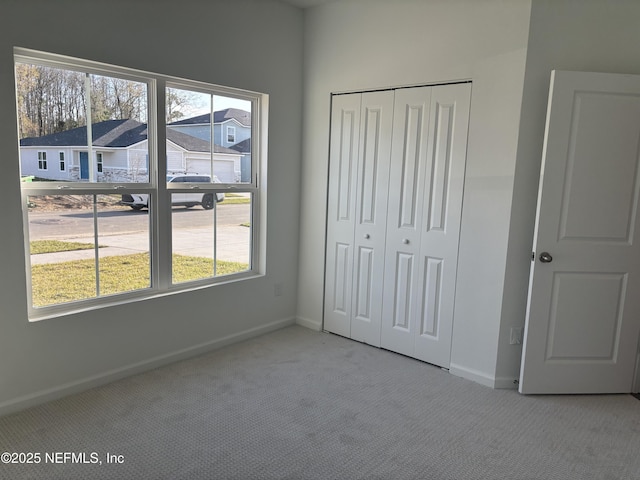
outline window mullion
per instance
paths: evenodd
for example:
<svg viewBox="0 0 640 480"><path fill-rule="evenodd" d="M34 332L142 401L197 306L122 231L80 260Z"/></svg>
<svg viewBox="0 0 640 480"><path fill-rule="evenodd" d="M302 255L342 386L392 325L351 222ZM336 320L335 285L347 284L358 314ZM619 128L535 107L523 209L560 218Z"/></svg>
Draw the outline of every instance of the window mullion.
<svg viewBox="0 0 640 480"><path fill-rule="evenodd" d="M154 98L149 103L150 112L149 131L149 143L150 153L156 160L153 181L157 192L151 199L150 211L152 226L152 251L157 252L154 259L152 255L152 264L153 280L159 289L168 289L171 285L172 253L171 241L172 237L171 224L171 200L167 190L166 174L167 170L166 131L165 109L166 105L166 82L159 78L152 87Z"/></svg>
<svg viewBox="0 0 640 480"><path fill-rule="evenodd" d="M93 148L92 119L91 96L91 85L90 76L87 72L85 75L85 108L87 128L87 138L88 158L89 178L91 182L96 182L96 176L93 158Z"/></svg>
<svg viewBox="0 0 640 480"><path fill-rule="evenodd" d="M217 275L217 245L218 238L217 225L217 214L218 208L214 208L213 211L213 276L216 277Z"/></svg>
<svg viewBox="0 0 640 480"><path fill-rule="evenodd" d="M94 259L95 267L96 289L96 297L100 297L100 271L99 246L98 220L97 199L97 195L92 195L93 201L93 219L94 241Z"/></svg>
<svg viewBox="0 0 640 480"><path fill-rule="evenodd" d="M213 168L214 164L213 158L215 154L216 149L215 145L216 141L215 132L215 112L213 102L213 93L211 96L211 105L209 108L209 110L211 117L209 120L209 127L211 130L211 140L210 144L211 146L210 150L211 150L209 158L211 173L211 177L213 180L213 177L216 173ZM220 143L222 143L222 130L220 133Z"/></svg>

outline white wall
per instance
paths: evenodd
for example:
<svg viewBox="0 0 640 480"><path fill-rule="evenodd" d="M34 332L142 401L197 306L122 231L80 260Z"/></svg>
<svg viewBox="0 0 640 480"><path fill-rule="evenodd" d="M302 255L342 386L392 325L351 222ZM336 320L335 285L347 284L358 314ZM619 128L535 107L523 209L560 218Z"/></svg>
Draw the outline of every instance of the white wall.
<svg viewBox="0 0 640 480"><path fill-rule="evenodd" d="M640 2L632 0L533 0L532 7L518 150L518 157L509 238L509 248L497 369L499 377L518 377L521 349L509 345L509 330L512 325L524 326L524 321L539 174L550 76L552 69L583 71L640 74Z"/></svg>
<svg viewBox="0 0 640 480"><path fill-rule="evenodd" d="M39 147L21 147L21 159L22 165L21 172L23 176L33 175L31 176L42 177L52 179L60 179L64 180L68 179L68 165L67 156L68 154L65 150L65 170L60 172L59 152L62 151L59 147L55 148ZM47 170L39 170L38 152L45 152L47 163Z"/></svg>
<svg viewBox="0 0 640 480"><path fill-rule="evenodd" d="M494 386L509 227L530 9L529 0L502 0L366 1L348 0L312 8L305 12L304 127L298 317L304 324L320 326L322 316L330 99L330 93L465 79L473 79L471 112L452 353L452 371Z"/></svg>
<svg viewBox="0 0 640 480"><path fill-rule="evenodd" d="M0 179L0 266L0 414L32 403L130 372L129 368L146 368L151 360L167 361L174 352L188 353L197 346L207 348L241 332L256 331L294 321L297 275L298 209L301 141L302 67L302 11L271 0L185 0L178 2L166 0L109 1L99 0L3 0L0 21L0 148L3 170ZM268 215L266 277L37 322L28 323L16 126L13 62L13 46L42 50L140 69L268 93L270 97ZM212 39L234 39L234 56ZM284 296L274 297L274 282L283 283Z"/></svg>

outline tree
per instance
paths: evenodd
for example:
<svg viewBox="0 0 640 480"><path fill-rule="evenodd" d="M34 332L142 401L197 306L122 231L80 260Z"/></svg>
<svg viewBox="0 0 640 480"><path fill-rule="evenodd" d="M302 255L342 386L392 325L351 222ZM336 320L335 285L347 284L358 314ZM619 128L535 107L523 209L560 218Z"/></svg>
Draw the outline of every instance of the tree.
<svg viewBox="0 0 640 480"><path fill-rule="evenodd" d="M86 98L91 100L91 124L107 120L133 119L143 123L147 123L147 89L144 83L114 77L84 73L71 70L47 66L16 63L16 80L19 133L20 138L37 137L68 130L87 125ZM210 104L210 95L173 88L166 88L166 121L170 123L180 119L204 103L207 108Z"/></svg>
<svg viewBox="0 0 640 480"><path fill-rule="evenodd" d="M147 88L143 83L112 77L89 74L53 67L17 63L16 68L16 82L19 131L20 138L37 137L59 132L86 125L87 120L86 99L91 98L91 123L112 119L133 119L143 122L147 122Z"/></svg>
<svg viewBox="0 0 640 480"><path fill-rule="evenodd" d="M187 105L188 101L183 90L180 90L172 88L166 88L166 107L165 105L166 112L166 122L169 123L176 121L184 117L181 109Z"/></svg>
<svg viewBox="0 0 640 480"><path fill-rule="evenodd" d="M17 109L19 125L19 134L20 138L38 135L37 123L35 120L33 100L33 93L38 83L40 73L35 65L17 64L16 69L17 103Z"/></svg>

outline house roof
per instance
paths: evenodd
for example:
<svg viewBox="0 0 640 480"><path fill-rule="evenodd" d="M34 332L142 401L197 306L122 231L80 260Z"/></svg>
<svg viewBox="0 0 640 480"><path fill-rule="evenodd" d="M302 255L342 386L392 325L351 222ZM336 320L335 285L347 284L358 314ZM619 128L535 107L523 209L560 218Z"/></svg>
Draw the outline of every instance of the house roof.
<svg viewBox="0 0 640 480"><path fill-rule="evenodd" d="M109 120L92 124L93 147L128 147L146 140L148 133L146 124L130 119L123 120ZM28 137L20 140L20 146L55 146L59 147L68 146L87 146L87 127L79 127L65 131L40 137ZM187 134L168 129L166 133L168 140L189 151L200 152L210 152L210 142L201 139ZM238 154L238 151L214 144L214 153Z"/></svg>
<svg viewBox="0 0 640 480"><path fill-rule="evenodd" d="M237 152L243 153L247 153L251 152L251 138L248 138L230 147L233 150Z"/></svg>
<svg viewBox="0 0 640 480"><path fill-rule="evenodd" d="M210 142L191 135L169 129L167 129L166 135L168 140L185 149L186 150L196 152L210 152ZM238 154L238 151L227 148L220 145L214 144L214 153Z"/></svg>
<svg viewBox="0 0 640 480"><path fill-rule="evenodd" d="M93 145L103 147L126 147L147 139L147 125L135 120L127 119L125 120L109 120L92 124L92 129ZM87 128L83 126L57 133L47 135L40 137L32 137L21 139L20 146L83 146L88 144L87 139Z"/></svg>
<svg viewBox="0 0 640 480"><path fill-rule="evenodd" d="M233 108L226 109L214 112L214 123L222 123L229 120L234 119L244 126L249 127L251 126L251 113L244 110ZM210 113L201 115L174 122L168 124L174 126L179 125L210 124Z"/></svg>

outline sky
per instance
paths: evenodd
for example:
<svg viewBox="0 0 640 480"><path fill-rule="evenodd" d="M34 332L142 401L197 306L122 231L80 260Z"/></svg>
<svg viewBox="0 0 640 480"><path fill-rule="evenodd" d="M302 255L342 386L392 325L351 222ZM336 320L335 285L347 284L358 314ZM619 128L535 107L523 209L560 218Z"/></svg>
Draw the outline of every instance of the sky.
<svg viewBox="0 0 640 480"><path fill-rule="evenodd" d="M187 90L178 90L181 96L186 97L187 103L181 106L179 109L184 119L208 113L211 111L211 95L203 93L186 91ZM251 104L249 101L237 99L230 97L213 95L213 111L223 110L227 108L236 108L251 112Z"/></svg>

